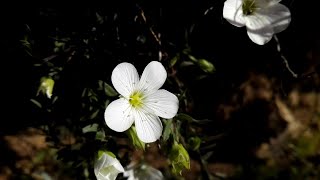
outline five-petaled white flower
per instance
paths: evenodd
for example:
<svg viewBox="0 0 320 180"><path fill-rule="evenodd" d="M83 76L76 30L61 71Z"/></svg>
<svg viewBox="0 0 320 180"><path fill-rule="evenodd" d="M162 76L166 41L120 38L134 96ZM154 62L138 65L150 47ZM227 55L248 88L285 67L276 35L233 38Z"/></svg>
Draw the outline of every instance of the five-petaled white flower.
<svg viewBox="0 0 320 180"><path fill-rule="evenodd" d="M240 27L246 26L248 35L251 40L256 44L263 45L270 41L275 33L279 33L287 28L291 20L291 15L289 9L285 6L278 3L282 0L227 0L224 4L223 13L223 17L228 21L235 26Z"/></svg>
<svg viewBox="0 0 320 180"><path fill-rule="evenodd" d="M137 70L132 64L124 62L116 66L112 73L111 79L114 87L121 96L118 100L111 102L107 107L104 115L107 126L113 130L118 132L122 132L130 128L134 121L139 139L144 142L147 143L153 142L160 138L163 129L161 121L158 116L168 119L174 117L178 111L179 103L178 98L173 94L163 89L159 89L164 83L167 77L167 73L161 62L153 61L146 66L140 79Z"/></svg>
<svg viewBox="0 0 320 180"><path fill-rule="evenodd" d="M100 154L97 161L95 162L94 167L94 172L97 179L98 180L115 180L118 174L122 172L122 173L125 172L124 168L111 152L104 152Z"/></svg>

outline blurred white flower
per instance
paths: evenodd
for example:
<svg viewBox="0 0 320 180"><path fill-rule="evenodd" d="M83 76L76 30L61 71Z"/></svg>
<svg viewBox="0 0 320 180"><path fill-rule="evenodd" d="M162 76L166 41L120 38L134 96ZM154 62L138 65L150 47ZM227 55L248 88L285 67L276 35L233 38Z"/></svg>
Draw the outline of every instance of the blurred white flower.
<svg viewBox="0 0 320 180"><path fill-rule="evenodd" d="M223 17L229 22L235 26L240 27L246 26L248 35L251 40L256 44L263 45L270 41L275 33L279 33L287 28L291 20L291 15L289 9L285 6L278 3L282 0L227 0L224 4L223 13Z"/></svg>
<svg viewBox="0 0 320 180"><path fill-rule="evenodd" d="M118 174L125 171L124 170L124 169L120 163L111 152L105 152L101 153L98 154L100 154L97 161L95 162L94 167L94 172L96 176L97 180L115 180Z"/></svg>
<svg viewBox="0 0 320 180"><path fill-rule="evenodd" d="M104 115L106 123L110 129L118 132L122 132L130 128L134 121L139 139L143 142L148 143L153 142L160 138L163 129L161 121L158 116L169 119L174 117L178 111L179 103L178 98L173 94L163 89L159 89L164 83L167 77L167 74L165 69L161 63L156 61L152 61L146 66L140 79L137 70L132 64L124 62L116 66L112 73L111 80L115 88L121 96L118 100L111 102L106 109Z"/></svg>
<svg viewBox="0 0 320 180"><path fill-rule="evenodd" d="M142 164L136 168L132 168L129 170L124 172L124 177L128 177L128 179L126 180L164 180L164 177L162 173L158 170L148 165L144 164Z"/></svg>

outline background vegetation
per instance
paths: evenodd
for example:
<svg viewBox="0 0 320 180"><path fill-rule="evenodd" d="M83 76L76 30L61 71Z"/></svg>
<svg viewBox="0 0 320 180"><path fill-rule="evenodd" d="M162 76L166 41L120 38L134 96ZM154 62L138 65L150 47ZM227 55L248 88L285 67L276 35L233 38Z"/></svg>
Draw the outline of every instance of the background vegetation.
<svg viewBox="0 0 320 180"><path fill-rule="evenodd" d="M125 1L109 2L98 8L66 7L52 8L8 7L3 10L2 39L4 50L2 61L4 109L0 131L0 179L94 179L93 166L95 155L99 149L106 148L116 154L124 166L132 162L144 162L161 171L167 179L319 179L320 173L320 43L317 13L313 9L312 2L288 0L281 1L291 10L292 21L288 29L277 35L278 41L274 39L264 46L259 46L251 42L247 36L245 28L237 28L229 24L222 16L223 0L190 1L174 4L170 2L129 2ZM128 134L114 132L105 125L103 114L107 104L119 96L113 89L110 78L113 67L122 62L131 62L141 74L144 67L152 60L160 60L167 70L168 76L164 88L176 94L180 100L179 114L173 119L165 122L164 135L160 141L146 146L144 151L134 146ZM172 158L169 153L173 139L178 139L187 150L191 159L191 170L183 170L182 177L171 172ZM39 88L43 77L54 79L53 93L50 99ZM282 57L285 57L293 71L298 74L297 79L290 73ZM119 174L118 179L125 179Z"/></svg>

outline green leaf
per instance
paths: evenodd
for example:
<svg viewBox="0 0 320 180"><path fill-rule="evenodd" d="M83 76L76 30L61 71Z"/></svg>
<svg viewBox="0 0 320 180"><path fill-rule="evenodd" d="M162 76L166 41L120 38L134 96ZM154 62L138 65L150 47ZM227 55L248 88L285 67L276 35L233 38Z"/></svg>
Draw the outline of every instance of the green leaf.
<svg viewBox="0 0 320 180"><path fill-rule="evenodd" d="M99 125L95 123L93 124L88 125L83 128L82 129L83 134L84 133L93 132L97 132L98 126Z"/></svg>
<svg viewBox="0 0 320 180"><path fill-rule="evenodd" d="M168 119L170 120L165 121L165 126L163 134L163 141L167 141L172 133L173 133L173 122L172 124L173 120L172 119Z"/></svg>
<svg viewBox="0 0 320 180"><path fill-rule="evenodd" d="M54 47L53 51L56 53L63 50L65 46L65 43L60 41L55 41L54 44L55 47Z"/></svg>
<svg viewBox="0 0 320 180"><path fill-rule="evenodd" d="M96 94L95 94L91 96L90 95L89 100L91 102L98 102L98 98Z"/></svg>
<svg viewBox="0 0 320 180"><path fill-rule="evenodd" d="M56 41L55 40L54 45L57 47L61 47L65 45L65 43L64 42Z"/></svg>
<svg viewBox="0 0 320 180"><path fill-rule="evenodd" d="M130 129L126 131L134 146L139 149L145 150L145 143L143 142L138 138L135 126L131 126L131 128Z"/></svg>
<svg viewBox="0 0 320 180"><path fill-rule="evenodd" d="M98 130L100 131L97 131L95 139L97 140L104 141L105 141L105 136L106 138L105 133L103 130Z"/></svg>
<svg viewBox="0 0 320 180"><path fill-rule="evenodd" d="M213 151L210 151L208 152L201 157L202 161L206 161L213 155Z"/></svg>
<svg viewBox="0 0 320 180"><path fill-rule="evenodd" d="M88 89L87 95L88 97L97 96L93 89Z"/></svg>
<svg viewBox="0 0 320 180"><path fill-rule="evenodd" d="M196 58L193 56L189 54L188 57L192 62L197 62L198 61L197 58Z"/></svg>
<svg viewBox="0 0 320 180"><path fill-rule="evenodd" d="M194 151L198 150L201 144L201 139L199 137L195 136L196 137L191 137L188 141L190 148Z"/></svg>
<svg viewBox="0 0 320 180"><path fill-rule="evenodd" d="M187 55L191 53L191 49L190 48L186 48L181 52L186 55Z"/></svg>
<svg viewBox="0 0 320 180"><path fill-rule="evenodd" d="M204 59L199 59L198 62L198 64L203 71L208 73L212 73L216 71L216 70L213 64L210 62Z"/></svg>
<svg viewBox="0 0 320 180"><path fill-rule="evenodd" d="M180 65L180 67L186 67L194 65L194 62L190 61L183 61Z"/></svg>
<svg viewBox="0 0 320 180"><path fill-rule="evenodd" d="M104 22L104 18L96 12L96 15L97 21L99 24L103 24Z"/></svg>
<svg viewBox="0 0 320 180"><path fill-rule="evenodd" d="M82 98L86 96L88 92L88 89L86 88L84 88L81 95Z"/></svg>
<svg viewBox="0 0 320 180"><path fill-rule="evenodd" d="M177 117L174 118L184 121L192 122L194 119L190 116L186 114L182 113L181 113L175 116Z"/></svg>
<svg viewBox="0 0 320 180"><path fill-rule="evenodd" d="M58 97L59 96L54 96L53 101L52 99L52 103L53 105L56 101L57 103Z"/></svg>
<svg viewBox="0 0 320 180"><path fill-rule="evenodd" d="M30 99L31 102L37 106L37 107L42 108L42 107L41 103L37 101L34 99Z"/></svg>
<svg viewBox="0 0 320 180"><path fill-rule="evenodd" d="M169 67L173 67L177 62L179 58L180 60L180 55L178 54L170 60Z"/></svg>
<svg viewBox="0 0 320 180"><path fill-rule="evenodd" d="M106 95L111 97L118 96L118 93L117 92L113 87L106 83L104 83L104 88Z"/></svg>
<svg viewBox="0 0 320 180"><path fill-rule="evenodd" d="M182 144L179 144L175 141L169 154L169 158L171 162L172 168L172 172L175 174L179 174L181 175L183 169L190 169L190 158L188 153L185 148L184 148Z"/></svg>
<svg viewBox="0 0 320 180"><path fill-rule="evenodd" d="M98 109L90 115L89 119L93 119L96 118L100 110L101 109Z"/></svg>
<svg viewBox="0 0 320 180"><path fill-rule="evenodd" d="M110 100L108 98L105 102L104 106L105 105L106 108L110 103Z"/></svg>

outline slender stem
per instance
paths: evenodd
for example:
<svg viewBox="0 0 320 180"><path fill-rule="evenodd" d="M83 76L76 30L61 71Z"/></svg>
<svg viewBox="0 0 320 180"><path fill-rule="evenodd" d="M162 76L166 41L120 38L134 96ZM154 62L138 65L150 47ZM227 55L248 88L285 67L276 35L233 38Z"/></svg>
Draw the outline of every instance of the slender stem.
<svg viewBox="0 0 320 180"><path fill-rule="evenodd" d="M208 14L211 10L213 10L214 7L213 6L209 8L204 12L204 16Z"/></svg>
<svg viewBox="0 0 320 180"><path fill-rule="evenodd" d="M290 67L288 61L281 51L281 48L279 40L275 34L274 36L275 41L276 39L277 45L277 50L280 54L280 56L284 62L287 69L292 75L294 78L298 78L298 74L295 73Z"/></svg>

